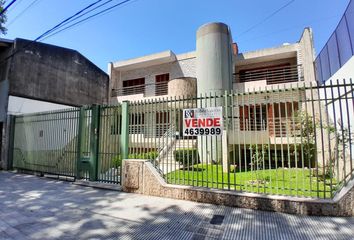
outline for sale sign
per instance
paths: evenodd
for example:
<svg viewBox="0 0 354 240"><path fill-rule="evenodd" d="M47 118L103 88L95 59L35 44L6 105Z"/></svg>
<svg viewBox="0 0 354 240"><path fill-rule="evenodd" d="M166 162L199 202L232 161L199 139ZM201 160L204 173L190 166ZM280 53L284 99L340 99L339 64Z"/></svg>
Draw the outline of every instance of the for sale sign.
<svg viewBox="0 0 354 240"><path fill-rule="evenodd" d="M183 109L183 126L184 136L198 136L217 135L221 135L223 130L222 111L222 107L210 107L206 108Z"/></svg>

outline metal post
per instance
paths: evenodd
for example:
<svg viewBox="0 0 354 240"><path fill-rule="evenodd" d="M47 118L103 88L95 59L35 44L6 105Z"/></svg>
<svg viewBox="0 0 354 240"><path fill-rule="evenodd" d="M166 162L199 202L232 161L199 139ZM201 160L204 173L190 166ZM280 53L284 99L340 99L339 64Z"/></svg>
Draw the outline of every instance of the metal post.
<svg viewBox="0 0 354 240"><path fill-rule="evenodd" d="M229 96L227 91L225 91L224 96L224 109L225 123L222 138L222 162L223 172L228 174L228 190L230 187L230 183L229 158L228 142L229 118L229 110L228 112L229 103L228 98Z"/></svg>
<svg viewBox="0 0 354 240"><path fill-rule="evenodd" d="M121 153L122 159L126 159L128 158L129 142L129 103L128 101L124 101L122 104L122 113L121 132L121 139L120 143Z"/></svg>
<svg viewBox="0 0 354 240"><path fill-rule="evenodd" d="M79 179L81 178L81 173L80 175L81 167L82 148L83 126L83 124L85 113L85 107L81 107L79 111L78 121L77 144L77 150L76 169L76 178Z"/></svg>
<svg viewBox="0 0 354 240"><path fill-rule="evenodd" d="M96 181L97 179L98 159L98 148L99 140L98 142L99 136L99 128L100 110L100 106L96 105L92 106L92 107L91 130L90 137L91 138L90 145L90 158L91 156L90 163L90 181Z"/></svg>

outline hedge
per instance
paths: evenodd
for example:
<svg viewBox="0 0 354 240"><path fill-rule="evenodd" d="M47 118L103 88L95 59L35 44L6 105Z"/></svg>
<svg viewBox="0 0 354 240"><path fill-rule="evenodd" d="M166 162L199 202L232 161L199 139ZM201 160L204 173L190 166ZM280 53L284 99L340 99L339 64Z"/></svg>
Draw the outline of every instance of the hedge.
<svg viewBox="0 0 354 240"><path fill-rule="evenodd" d="M128 155L128 159L147 159L151 160L155 159L158 155L159 154L155 151L150 151L152 152L140 153L141 154L136 153L130 154ZM120 154L118 155L116 155L112 160L113 163L116 167L121 166L122 166L122 158Z"/></svg>
<svg viewBox="0 0 354 240"><path fill-rule="evenodd" d="M178 162L179 162L185 166L188 166L198 164L200 161L198 151L196 148L186 148L182 149L179 149L174 151L175 160Z"/></svg>

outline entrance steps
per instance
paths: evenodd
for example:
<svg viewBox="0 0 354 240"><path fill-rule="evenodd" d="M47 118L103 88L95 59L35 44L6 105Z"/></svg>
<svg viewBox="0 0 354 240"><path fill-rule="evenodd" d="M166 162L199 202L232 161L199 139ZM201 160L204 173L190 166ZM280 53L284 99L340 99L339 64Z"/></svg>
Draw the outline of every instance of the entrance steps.
<svg viewBox="0 0 354 240"><path fill-rule="evenodd" d="M195 148L197 144L197 140L195 139L179 139L181 140L176 140L169 148L167 152L162 156L159 156L158 162L158 166L161 171L165 174L183 168L183 165L179 162L175 160L175 158L174 154L175 150L191 148Z"/></svg>

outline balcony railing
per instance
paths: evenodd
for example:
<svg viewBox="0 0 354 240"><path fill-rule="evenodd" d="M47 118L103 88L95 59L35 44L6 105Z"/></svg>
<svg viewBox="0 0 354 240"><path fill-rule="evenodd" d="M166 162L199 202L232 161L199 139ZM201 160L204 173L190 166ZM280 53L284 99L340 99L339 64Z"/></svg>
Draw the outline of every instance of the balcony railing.
<svg viewBox="0 0 354 240"><path fill-rule="evenodd" d="M260 69L256 70L252 70L242 73L238 73L234 75L234 82L238 83L267 80L266 81L268 85L275 84L280 84L290 82L303 81L303 70L302 65L289 65L291 66L273 67Z"/></svg>
<svg viewBox="0 0 354 240"><path fill-rule="evenodd" d="M269 121L268 125L269 125L269 133L277 137L293 137L300 136L301 132L300 133L301 130L299 124L299 119L290 117L286 118L287 117L283 117L279 118L274 118L274 120L273 121Z"/></svg>
<svg viewBox="0 0 354 240"><path fill-rule="evenodd" d="M149 84L145 84L120 88L114 89L112 89L112 93L111 95L112 97L123 96L139 94L143 94L145 98L146 97L151 96L156 96L167 95L168 93L168 81L164 82L162 82Z"/></svg>
<svg viewBox="0 0 354 240"><path fill-rule="evenodd" d="M241 118L238 120L231 123L230 129L234 130L233 129L241 131L265 131L269 130L269 134L273 136L280 137L292 137L299 136L300 134L299 119L290 116L288 117L277 117L270 119L257 119Z"/></svg>

